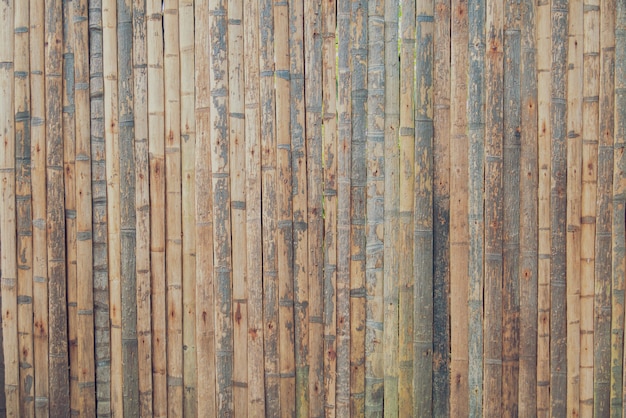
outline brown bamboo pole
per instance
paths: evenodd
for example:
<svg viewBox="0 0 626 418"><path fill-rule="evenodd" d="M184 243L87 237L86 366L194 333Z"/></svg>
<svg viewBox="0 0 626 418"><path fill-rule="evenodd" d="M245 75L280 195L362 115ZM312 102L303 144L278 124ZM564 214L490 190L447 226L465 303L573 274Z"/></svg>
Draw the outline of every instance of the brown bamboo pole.
<svg viewBox="0 0 626 418"><path fill-rule="evenodd" d="M250 417L265 417L263 342L263 281L261 221L262 206L261 195L260 112L259 75L259 2L255 0L244 0L243 10L245 98L245 152L246 204L247 270L248 326L247 357L248 373L248 413Z"/></svg>
<svg viewBox="0 0 626 418"><path fill-rule="evenodd" d="M97 416L110 416L110 338L108 272L107 212L106 184L104 128L103 57L102 5L101 1L92 1L89 6L90 100L91 114L92 194L93 258L94 326L96 378L96 392Z"/></svg>
<svg viewBox="0 0 626 418"><path fill-rule="evenodd" d="M229 161L230 146L229 139L229 82L225 75L229 74L227 32L227 2L223 0L211 0L209 4L209 29L211 36L211 51L209 65L209 85L212 97L210 118L211 124L209 128L212 172L213 206L214 273L215 277L213 282L216 306L221 308L215 310L215 335L217 416L231 416L233 409L233 387L232 383L233 363L232 283L231 232L231 200L229 180L231 165Z"/></svg>
<svg viewBox="0 0 626 418"><path fill-rule="evenodd" d="M164 119L164 61L163 54L164 44L162 28L163 23L162 2L151 0L146 5L147 22L148 86L148 145L150 172L149 178L150 188L150 252L152 327L152 352L153 414L159 416L167 416L167 364L166 341L166 278L165 261L166 233L164 220L166 216L165 207L166 191Z"/></svg>
<svg viewBox="0 0 626 418"><path fill-rule="evenodd" d="M413 239L414 221L415 143L415 86L414 82L415 76L416 13L415 0L402 0L400 4L402 11L400 26L400 96L399 119L399 193L400 197L399 210L398 290L399 294L398 306L399 318L399 350L398 354L399 372L398 385L399 393L398 410L400 416L410 416L413 412L413 357L414 291L415 281L413 263L414 243Z"/></svg>
<svg viewBox="0 0 626 418"><path fill-rule="evenodd" d="M538 232L538 305L537 382L537 417L549 417L550 409L550 286L551 255L550 218L550 174L551 170L550 149L551 133L552 129L550 116L551 54L538 52L551 50L550 0L537 3L537 24L536 28L537 44L537 50L538 132Z"/></svg>
<svg viewBox="0 0 626 418"><path fill-rule="evenodd" d="M468 375L469 371L468 330L467 324L469 287L468 279L469 257L468 199L469 163L468 159L469 147L466 110L467 103L468 53L469 30L468 25L467 2L455 0L451 1L451 55L450 74L451 84L450 125L449 129L450 143L450 259L454 261L450 263L450 321L451 325L450 342L451 349L450 372L454 377L451 382L450 393L450 415L455 416L467 416L469 412L469 396Z"/></svg>
<svg viewBox="0 0 626 418"><path fill-rule="evenodd" d="M17 298L18 294L17 277L17 246L16 233L17 229L16 208L15 148L14 91L14 4L11 0L0 5L0 30L2 35L0 45L0 111L1 116L0 123L2 150L0 158L0 194L2 203L0 207L0 235L2 243L2 251L0 255L2 303L2 326L5 375L4 388L6 399L6 416L20 416L19 382L18 325Z"/></svg>
<svg viewBox="0 0 626 418"><path fill-rule="evenodd" d="M246 282L247 278L246 207L245 180L245 118L243 35L242 21L243 17L243 0L228 0L228 31L229 99L230 153L231 169L230 173L232 220L233 308L233 345L234 349L233 368L233 406L235 416L248 416L247 374L248 370L247 363L247 301Z"/></svg>
<svg viewBox="0 0 626 418"><path fill-rule="evenodd" d="M352 44L350 38L350 0L338 0L337 5L336 35L337 39L337 135L337 273L336 292L337 329L336 334L337 371L336 416L349 416L351 411L350 398L350 356L351 352L350 319L350 212L351 196L350 192L351 182L351 143L352 135L350 49Z"/></svg>
<svg viewBox="0 0 626 418"><path fill-rule="evenodd" d="M16 223L17 241L16 245L17 263L17 312L18 352L20 368L19 385L20 412L25 417L34 417L33 364L33 264L31 172L31 120L29 38L30 23L29 2L16 2L14 6L14 101L15 163Z"/></svg>
<svg viewBox="0 0 626 418"><path fill-rule="evenodd" d="M581 317L581 278L580 274L581 228L582 166L582 135L583 59L583 32L583 6L582 1L574 0L569 3L569 20L568 29L569 33L568 58L568 101L567 124L568 139L567 152L567 248L567 315L568 327L567 331L568 341L567 373L568 371L567 407L568 415L575 415L585 407L580 402L581 388L581 339L586 337L580 332L583 320L588 323L589 319Z"/></svg>
<svg viewBox="0 0 626 418"><path fill-rule="evenodd" d="M212 169L210 154L209 128L210 124L210 108L209 67L201 64L209 62L209 49L205 47L209 42L209 12L207 3L196 2L194 6L195 28L195 60L198 64L195 68L195 83L196 87L195 104L196 134L195 157L195 182L197 189L195 204L196 238L196 338L197 350L196 354L198 387L205 391L202 395L197 397L197 411L208 417L216 416L216 400L215 347L214 332L215 328L214 315L215 298L213 286L214 269L213 258L213 216Z"/></svg>
<svg viewBox="0 0 626 418"><path fill-rule="evenodd" d="M366 185L366 140L367 118L366 108L367 102L367 33L368 33L366 4L360 0L352 0L350 8L350 39L351 43L350 54L351 61L350 68L352 76L351 93L352 132L351 149L351 178L350 193L351 197L350 210L350 324L351 328L350 335L351 340L350 357L351 370L350 383L350 399L351 413L360 416L364 414L365 400L365 339L366 295L365 282L366 260L365 215Z"/></svg>
<svg viewBox="0 0 626 418"><path fill-rule="evenodd" d="M337 90L336 32L337 20L337 5L335 1L322 2L322 119L323 131L322 135L323 195L324 226L323 301L323 313L322 317L324 338L323 344L324 356L323 362L324 390L324 417L336 417L337 388L337 282L338 218L338 188L337 177L338 173Z"/></svg>
<svg viewBox="0 0 626 418"><path fill-rule="evenodd" d="M134 136L135 177L136 243L135 252L136 262L135 266L136 270L137 359L139 364L137 377L138 381L138 400L140 416L152 416L152 361L150 279L150 202L149 179L150 172L148 146L148 88L146 3L142 0L135 0L133 4L133 86Z"/></svg>
<svg viewBox="0 0 626 418"><path fill-rule="evenodd" d="M179 16L180 94L181 140L182 212L182 294L183 392L183 416L194 417L198 416L197 405L197 398L198 394L197 385L196 340L195 332L196 326L196 294L195 290L196 272L195 254L196 250L195 231L195 156L195 112L194 108L195 92L194 72L195 68L194 53L194 0L180 0L179 5Z"/></svg>
<svg viewBox="0 0 626 418"><path fill-rule="evenodd" d="M45 67L46 111L46 192L47 198L46 219L48 238L47 244L48 272L49 307L49 328L48 332L49 342L49 394L50 416L66 416L70 414L69 395L67 330L66 287L66 260L64 218L65 214L63 175L62 91L63 61L62 53L63 49L62 5L59 1L46 3L45 31L47 46L45 50ZM10 324L4 324L5 332L5 346L11 337L6 331L11 329ZM10 367L12 362L10 357L5 356L6 367ZM11 307L5 303L3 308L5 311ZM6 385L11 385L11 380L7 377ZM7 396L7 404L11 405L11 400ZM3 294L8 296L9 292L4 290Z"/></svg>
<svg viewBox="0 0 626 418"><path fill-rule="evenodd" d="M612 198L613 164L614 104L615 31L614 2L606 0L600 2L599 31L599 71L597 75L599 84L598 147L596 211L596 227L595 242L596 252L595 275L595 319L594 330L596 330L594 369L599 374L594 377L594 391L603 393L598 399L602 403L595 412L596 416L621 414L621 406L610 403L614 399L621 399L621 381L614 386L613 358L618 365L622 356L614 356L612 350L612 256L612 233L611 226L613 205ZM617 374L621 377L622 373L619 369Z"/></svg>

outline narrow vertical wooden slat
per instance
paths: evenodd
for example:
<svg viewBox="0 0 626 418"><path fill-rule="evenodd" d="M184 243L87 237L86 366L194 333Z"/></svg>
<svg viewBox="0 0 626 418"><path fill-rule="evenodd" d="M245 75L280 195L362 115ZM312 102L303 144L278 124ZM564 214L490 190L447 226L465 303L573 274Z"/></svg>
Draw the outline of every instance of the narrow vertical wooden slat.
<svg viewBox="0 0 626 418"><path fill-rule="evenodd" d="M352 0L350 7L350 39L351 43L350 54L351 61L350 68L352 76L351 91L352 135L351 143L350 232L350 317L351 330L350 335L351 340L350 363L351 367L350 380L350 399L351 413L359 416L364 414L365 402L365 341L366 293L365 284L366 262L365 212L366 194L366 140L367 118L366 108L367 104L367 35L368 31L367 14L367 4L361 0Z"/></svg>
<svg viewBox="0 0 626 418"><path fill-rule="evenodd" d="M14 4L14 99L15 164L16 222L17 243L16 247L17 261L17 316L19 371L19 388L20 411L23 417L34 417L34 392L33 381L34 377L33 328L33 251L31 176L31 131L30 58L29 54L30 22L29 2L23 1Z"/></svg>
<svg viewBox="0 0 626 418"><path fill-rule="evenodd" d="M179 0L179 7L180 93L181 142L182 210L182 304L183 382L183 415L187 417L194 417L198 416L197 405L198 392L197 387L196 338L195 334L196 324L196 264L195 255L196 251L195 228L195 157L196 133L194 104L195 98L195 87L194 76L195 66L194 53L194 0Z"/></svg>
<svg viewBox="0 0 626 418"><path fill-rule="evenodd" d="M69 392L67 328L66 289L66 260L64 219L65 215L63 173L62 90L63 63L62 50L63 46L62 5L60 1L46 3L45 13L45 75L46 105L46 222L48 235L47 248L48 266L49 316L49 345L48 349L49 365L49 403L51 416L68 416L70 412ZM10 328L10 324L3 324L5 330L4 337L6 345L11 336L6 331ZM6 367L10 367L12 362L10 357L11 353L8 349L5 358ZM9 300L3 297L3 311L10 309ZM5 249L10 241L3 239ZM7 377L6 385L12 385L11 380ZM7 405L11 405L11 400L7 396ZM9 295L9 291L3 291L3 295ZM9 411L14 408L8 407Z"/></svg>
<svg viewBox="0 0 626 418"><path fill-rule="evenodd" d="M15 159L16 154L14 108L15 110L14 93L14 50L14 1L7 1L0 4L0 25L1 29L0 54L0 126L2 149L0 157L0 177L1 181L0 192L1 199L0 212L0 235L2 243L0 259L2 305L2 328L4 363L4 384L6 416L20 416L19 382L20 378L19 367L18 315L17 306L18 287L17 254L17 239ZM54 232L58 231L63 219L54 218L59 222L51 226ZM53 345L53 349L60 351L61 345ZM56 126L60 125L61 120L56 120ZM59 108L57 119L61 119ZM60 184L62 197L62 180ZM47 71L53 67L46 67ZM63 267L59 266L60 273Z"/></svg>
<svg viewBox="0 0 626 418"><path fill-rule="evenodd" d="M209 139L211 93L209 81L209 49L205 47L209 41L209 6L203 2L195 2L194 14L195 20L195 63L195 84L196 88L195 103L196 134L195 157L195 181L197 188L195 204L196 238L196 339L197 349L196 353L198 386L205 392L197 397L197 410L199 416L210 417L216 416L216 394L215 345L214 334L215 326L213 310L215 303L213 283L214 274L213 249L213 212L212 167L210 155L210 137Z"/></svg>
<svg viewBox="0 0 626 418"><path fill-rule="evenodd" d="M434 89L435 53L434 49L435 21L435 1L416 2L416 55L415 142L415 168L414 221L413 238L414 242L413 267L415 277L413 314L414 318L413 331L414 344L413 351L414 368L413 375L413 416L427 416L432 413L433 399L433 332L434 308L433 304L434 242L434 220L433 216L434 204L434 115L435 93Z"/></svg>

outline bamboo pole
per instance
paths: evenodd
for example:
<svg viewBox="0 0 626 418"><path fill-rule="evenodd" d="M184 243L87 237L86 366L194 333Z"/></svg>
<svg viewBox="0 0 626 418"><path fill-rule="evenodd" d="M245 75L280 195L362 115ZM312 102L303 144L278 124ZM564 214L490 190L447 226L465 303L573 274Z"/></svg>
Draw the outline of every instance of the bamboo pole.
<svg viewBox="0 0 626 418"><path fill-rule="evenodd" d="M146 13L148 17L147 27L148 91L148 146L150 173L149 177L150 189L150 251L152 330L152 352L153 414L157 416L167 416L167 364L166 341L166 279L165 260L166 234L164 220L166 216L165 207L166 191L164 119L164 91L163 24L162 3L156 0L152 0L146 3Z"/></svg>
<svg viewBox="0 0 626 418"><path fill-rule="evenodd" d="M20 412L25 417L34 417L33 362L33 259L31 173L31 118L29 41L30 15L28 2L16 2L14 6L14 102L15 157L16 193L16 205L17 259L17 321L19 362L20 366L19 386Z"/></svg>
<svg viewBox="0 0 626 418"><path fill-rule="evenodd" d="M276 194L276 139L274 83L274 13L273 2L266 0L260 3L259 43L260 87L261 166L262 218L261 217L263 250L262 259L263 297L265 396L266 415L281 416L280 384L279 308L277 271L276 234L277 221Z"/></svg>
<svg viewBox="0 0 626 418"><path fill-rule="evenodd" d="M209 41L209 12L207 3L196 2L194 11L195 23L195 60L198 64L195 68L195 84L196 88L195 103L196 135L195 154L195 182L197 189L195 202L196 240L196 342L197 346L196 359L198 368L197 375L197 386L206 392L197 397L197 410L200 416L212 417L216 415L216 403L215 344L214 335L215 325L213 313L215 298L213 287L214 268L213 259L213 216L212 169L210 154L210 140L208 134L210 123L210 108L209 67L201 64L209 62L209 50L206 46Z"/></svg>
<svg viewBox="0 0 626 418"><path fill-rule="evenodd" d="M398 354L399 372L398 384L399 392L398 410L400 416L410 416L413 412L413 394L412 385L414 365L413 332L414 291L415 281L413 266L414 243L413 239L414 221L415 141L415 86L414 82L415 76L416 10L415 0L402 0L400 4L402 11L400 26L400 96L399 119L399 192L400 196L399 211L398 289L399 293L398 307L399 317L399 350Z"/></svg>
<svg viewBox="0 0 626 418"><path fill-rule="evenodd" d="M337 335L336 340L337 366L336 370L337 374L336 415L340 417L349 416L351 411L350 398L350 366L351 342L350 329L351 325L350 316L350 234L351 143L352 135L351 94L350 48L352 44L350 38L350 0L338 0L337 5L336 35L337 39L337 133L337 265L336 289Z"/></svg>
<svg viewBox="0 0 626 418"><path fill-rule="evenodd" d="M537 57L538 125L538 225L538 300L537 384L537 417L547 417L550 413L550 295L551 246L550 225L550 174L551 170L550 149L551 133L552 129L550 116L551 54L545 53L538 53ZM550 1L546 0L537 3L537 24L536 28L537 44L537 51L546 51L551 49Z"/></svg>
<svg viewBox="0 0 626 418"><path fill-rule="evenodd" d="M2 143L2 152L0 158L0 177L1 181L0 192L1 199L0 212L0 239L3 243L0 258L2 302L2 331L4 359L4 390L6 398L6 416L20 416L19 384L18 323L17 301L18 291L17 251L16 187L15 159L16 155L14 109L14 50L14 3L10 1L0 4L0 30L2 35L0 45L0 115L0 143Z"/></svg>
<svg viewBox="0 0 626 418"><path fill-rule="evenodd" d="M67 330L66 287L66 262L64 216L65 216L63 174L62 91L62 48L63 44L62 5L59 1L46 4L45 30L47 46L45 50L45 70L46 108L46 193L47 197L46 220L48 237L47 241L49 300L54 302L49 304L49 348L48 352L49 362L49 386L50 416L68 416L70 412L69 397ZM5 361L8 368L11 364L11 350L6 350ZM11 337L6 331L10 328L10 324L4 324L5 334L5 346ZM11 308L9 304L3 303L4 312ZM6 385L12 385L11 381L7 375ZM7 406L13 402L7 396ZM8 288L2 295L10 295ZM11 242L3 239L5 243Z"/></svg>
<svg viewBox="0 0 626 418"><path fill-rule="evenodd" d="M96 378L96 410L97 416L109 416L111 412L110 407L110 338L108 274L107 207L106 185L104 128L103 61L102 5L100 1L92 1L89 6L90 89L91 125L92 185L93 268L94 316L94 326Z"/></svg>
<svg viewBox="0 0 626 418"><path fill-rule="evenodd" d="M613 399L621 400L622 396L621 370L613 371L613 363L621 365L621 354L617 356L613 354L611 318L613 314L612 303L612 231L611 227L613 207L612 203L614 112L613 106L614 102L615 32L614 2L604 0L598 5L601 11L599 18L599 70L597 74L599 86L598 146L598 153L595 238L596 255L595 272L595 321L594 328L597 332L594 344L596 351L594 361L594 372L598 371L598 375L594 377L594 391L603 393L597 398L601 405L594 412L596 416L621 414L621 406L611 404ZM619 382L614 378L619 374Z"/></svg>
<svg viewBox="0 0 626 418"><path fill-rule="evenodd" d="M147 366L152 364L150 277L150 209L149 178L150 172L148 146L148 89L146 5L144 0L136 0L133 5L133 83L134 143L135 173L135 187L136 245L135 249L136 263L136 272L137 358L140 365L138 369L138 400L140 416L152 416L152 368Z"/></svg>
<svg viewBox="0 0 626 418"><path fill-rule="evenodd" d="M323 314L322 319L324 327L323 331L324 335L323 347L324 353L323 365L324 397L325 401L324 410L324 417L336 417L337 387L337 287L338 215L338 176L337 87L337 63L336 59L337 51L336 46L337 6L336 1L322 2L322 124L323 128L322 137L322 158L324 233L323 243L324 247L323 282Z"/></svg>
<svg viewBox="0 0 626 418"><path fill-rule="evenodd" d="M382 345L385 337L383 333L384 309L383 293L384 279L384 185L385 178L384 151L385 68L384 19L384 1L373 1L368 4L368 12L367 111L366 156L367 175L366 180L366 224L365 228L366 242L366 267L365 288L366 292L365 371L365 417L376 416L383 413L384 388L384 355Z"/></svg>
<svg viewBox="0 0 626 418"><path fill-rule="evenodd" d="M416 47L416 70L415 129L415 176L414 211L415 215L413 235L414 244L413 265L415 280L413 313L414 317L413 332L414 343L413 352L414 367L413 376L413 416L427 416L432 413L433 397L433 295L434 239L433 232L434 164L434 106L435 102L434 79L435 61L433 36L435 32L434 15L435 0L427 2L416 2L416 16L417 20Z"/></svg>
<svg viewBox="0 0 626 418"><path fill-rule="evenodd" d="M194 103L195 99L195 90L194 73L195 69L194 54L194 0L179 0L179 9L180 89L181 145L182 205L182 314L183 372L183 416L198 417L197 402L198 391L197 385L196 340L195 332L196 326L196 265L195 256L196 248L195 231L195 192L196 188L195 179L195 151L196 139Z"/></svg>
<svg viewBox="0 0 626 418"><path fill-rule="evenodd" d="M351 413L360 416L364 414L365 402L365 337L366 297L365 280L366 264L365 211L366 189L366 139L367 117L366 109L367 101L367 37L368 29L366 4L360 0L352 0L350 9L351 57L350 69L352 74L351 95L352 130L351 151L350 219L351 217L350 232L350 337L351 341L350 358L351 367L350 386L350 405Z"/></svg>
<svg viewBox="0 0 626 418"><path fill-rule="evenodd" d="M468 25L467 2L455 0L451 2L451 53L450 75L451 83L450 128L450 259L455 261L450 263L450 320L451 324L450 345L451 350L450 373L452 377L450 392L450 415L455 416L467 416L469 412L469 396L468 375L469 371L468 328L467 324L469 287L468 279L469 259L469 237L468 218L469 214L468 199L469 163L468 159L469 147L466 110L467 102L468 54L469 30Z"/></svg>
<svg viewBox="0 0 626 418"><path fill-rule="evenodd" d="M261 221L262 206L261 195L260 112L259 75L259 3L255 0L244 0L243 10L245 98L245 145L246 211L247 262L248 318L247 364L248 368L248 413L250 417L265 417L263 350L263 281Z"/></svg>

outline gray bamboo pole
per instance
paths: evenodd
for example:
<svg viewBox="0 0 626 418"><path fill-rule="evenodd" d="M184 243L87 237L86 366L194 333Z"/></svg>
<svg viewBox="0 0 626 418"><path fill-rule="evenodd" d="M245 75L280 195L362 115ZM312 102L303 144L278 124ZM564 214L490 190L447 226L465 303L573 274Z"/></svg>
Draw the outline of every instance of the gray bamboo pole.
<svg viewBox="0 0 626 418"><path fill-rule="evenodd" d="M351 95L352 77L350 69L350 48L352 44L350 37L350 0L338 0L337 7L336 35L337 39L337 125L338 132L337 155L337 278L336 287L337 335L336 340L337 370L336 416L350 416L351 411L350 398L350 364L351 344L350 327L350 227L351 147L352 132Z"/></svg>
<svg viewBox="0 0 626 418"><path fill-rule="evenodd" d="M182 332L183 354L183 416L194 417L198 415L197 404L198 391L197 386L196 340L195 332L196 326L196 266L195 255L196 251L195 228L195 147L196 143L195 116L195 89L194 74L195 68L194 53L194 0L179 0L179 17L180 93L181 143L182 209Z"/></svg>
<svg viewBox="0 0 626 418"><path fill-rule="evenodd" d="M92 177L91 187L92 191L93 271L94 321L96 391L96 414L100 417L110 416L110 334L108 288L108 264L106 174L105 167L106 156L104 138L104 92L102 51L103 45L102 20L102 6L101 1L92 1L89 5L89 55L90 65L91 149L92 161L91 165ZM38 404L36 399L36 409L39 414Z"/></svg>
<svg viewBox="0 0 626 418"><path fill-rule="evenodd" d="M14 97L15 167L16 218L17 246L17 301L18 354L20 367L19 386L20 412L24 417L34 417L34 389L32 383L34 378L33 365L33 250L31 176L31 121L30 68L29 45L30 15L28 2L16 2L14 6Z"/></svg>
<svg viewBox="0 0 626 418"><path fill-rule="evenodd" d="M66 260L64 219L65 215L63 175L62 89L63 64L62 49L63 45L62 10L61 1L47 3L45 10L45 78L46 104L46 221L48 237L47 246L48 290L50 303L48 307L49 327L48 331L49 345L48 349L49 367L49 403L51 416L66 416L70 415L68 363L66 291ZM3 311L11 310L10 288L3 289ZM11 340L10 331L12 327L10 321L3 323L5 347ZM11 357L13 353L8 348L5 352L5 367L10 368L13 361ZM10 250L10 240L3 238L3 254ZM7 395L7 411L18 411L12 407L14 401ZM10 387L13 383L7 372L5 384ZM3 268L4 275L11 275L10 268ZM1 201L7 201L10 197L5 195Z"/></svg>
<svg viewBox="0 0 626 418"><path fill-rule="evenodd" d="M214 333L215 328L214 315L215 298L213 286L214 269L213 256L213 213L212 168L209 150L210 146L209 129L210 123L210 108L209 67L201 64L209 62L209 49L205 47L209 42L209 12L207 3L196 2L194 11L195 23L195 60L198 64L195 68L195 84L196 88L195 103L196 136L195 153L195 182L197 189L195 203L196 245L196 336L197 352L196 352L198 388L204 388L205 393L197 397L197 410L209 416L217 416L216 401L215 346Z"/></svg>
<svg viewBox="0 0 626 418"><path fill-rule="evenodd" d="M414 362L413 381L413 405L412 412L414 416L427 416L432 413L433 397L433 296L434 238L433 234L434 224L433 216L434 190L434 148L433 144L434 134L434 105L435 101L434 82L434 42L435 26L434 22L435 0L426 2L416 2L417 31L416 36L416 72L415 127L415 177L414 210L415 215L413 235L414 244L413 265L415 280L414 291L413 358Z"/></svg>
<svg viewBox="0 0 626 418"><path fill-rule="evenodd" d="M152 416L152 368L147 366L152 364L150 280L150 213L148 133L148 90L146 4L144 0L135 0L133 4L133 79L134 147L136 242L135 252L136 284L137 347L138 371L138 403L140 416Z"/></svg>
<svg viewBox="0 0 626 418"><path fill-rule="evenodd" d="M18 293L17 249L16 189L15 159L16 155L14 108L14 54L15 50L14 39L14 2L8 1L0 4L0 30L2 35L0 45L0 90L1 94L0 105L0 140L2 144L0 160L0 177L1 181L0 192L1 199L0 212L0 239L2 243L2 250L0 257L2 304L2 329L4 361L4 389L6 400L5 406L7 416L20 416L19 382L18 325L17 297ZM58 224L53 224L52 228L53 232L58 232ZM53 345L52 348L60 351L61 345ZM53 68L47 66L46 71ZM53 277L58 280L58 274ZM59 110L57 117L61 117ZM56 125L60 125L59 119Z"/></svg>
<svg viewBox="0 0 626 418"><path fill-rule="evenodd" d="M366 160L367 171L366 184L366 224L365 228L366 242L366 268L365 287L366 291L365 372L365 417L378 416L383 413L384 387L384 355L383 351L384 291L384 186L385 176L384 153L384 133L385 85L384 0L368 2L368 20L367 103Z"/></svg>
<svg viewBox="0 0 626 418"><path fill-rule="evenodd" d="M367 35L368 31L367 18L367 5L361 0L352 0L350 8L350 28L351 40L350 56L351 60L350 67L352 76L351 91L352 134L351 147L351 179L350 192L351 196L350 217L350 258L350 337L351 341L350 360L351 365L350 388L350 401L351 413L360 416L364 414L365 400L365 336L366 298L365 281L366 263L365 212L366 190L366 139L367 117L366 109L367 99Z"/></svg>

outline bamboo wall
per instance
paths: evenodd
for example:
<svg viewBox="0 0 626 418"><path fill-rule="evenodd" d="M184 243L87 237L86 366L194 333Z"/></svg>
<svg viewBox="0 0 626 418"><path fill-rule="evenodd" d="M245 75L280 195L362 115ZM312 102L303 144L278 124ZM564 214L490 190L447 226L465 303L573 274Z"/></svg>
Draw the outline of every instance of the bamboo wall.
<svg viewBox="0 0 626 418"><path fill-rule="evenodd" d="M208 416L325 416L504 417L626 416L624 329L626 161L626 0L164 0L1 0L0 5L0 254L1 288L0 412L10 416Z"/></svg>

